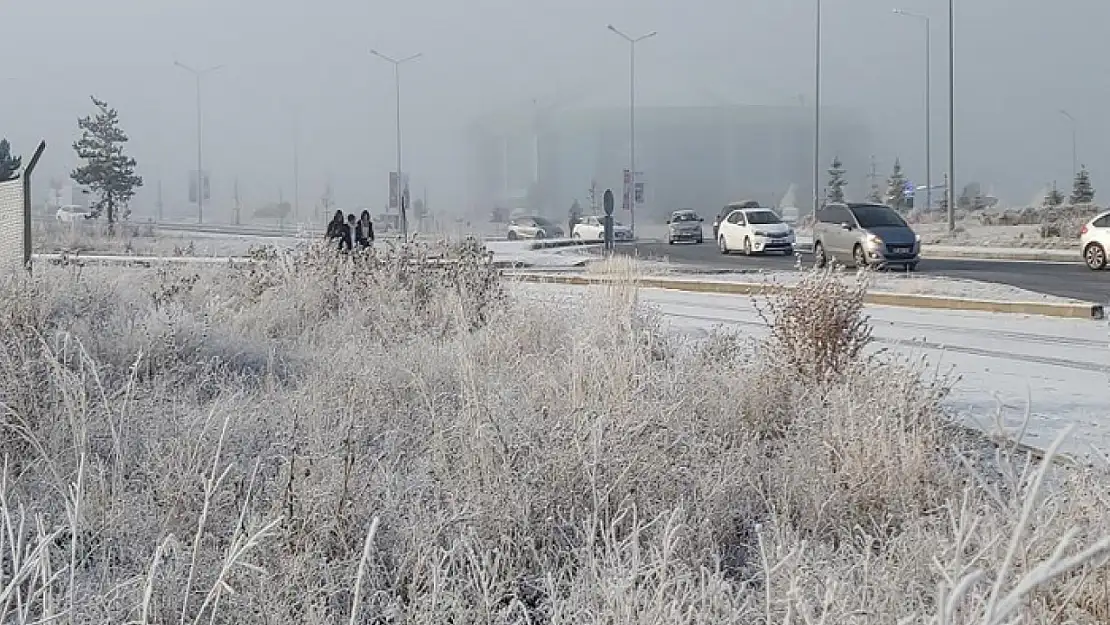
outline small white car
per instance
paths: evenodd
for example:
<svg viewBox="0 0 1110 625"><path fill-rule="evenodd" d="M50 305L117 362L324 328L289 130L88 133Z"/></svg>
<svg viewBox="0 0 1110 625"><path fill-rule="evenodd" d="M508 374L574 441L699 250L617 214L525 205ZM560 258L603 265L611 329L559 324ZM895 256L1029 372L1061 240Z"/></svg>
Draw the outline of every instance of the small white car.
<svg viewBox="0 0 1110 625"><path fill-rule="evenodd" d="M507 232L507 240L560 238L564 235L563 230L551 221L539 216L517 216L510 221Z"/></svg>
<svg viewBox="0 0 1110 625"><path fill-rule="evenodd" d="M1110 210L1100 214L1083 226L1080 233L1081 249L1085 264L1092 270L1101 270L1106 268L1108 264L1108 252L1110 252Z"/></svg>
<svg viewBox="0 0 1110 625"><path fill-rule="evenodd" d="M63 222L73 222L86 220L91 218L91 213L84 210L83 207L76 205L67 205L59 208L56 213L56 220Z"/></svg>
<svg viewBox="0 0 1110 625"><path fill-rule="evenodd" d="M794 254L795 236L794 230L779 217L773 210L766 208L747 208L731 211L718 227L718 246L722 254L728 254L734 251L742 251L746 255L776 251L789 255Z"/></svg>
<svg viewBox="0 0 1110 625"><path fill-rule="evenodd" d="M572 239L581 240L604 241L604 218L599 216L586 216L578 223L574 227L572 234ZM614 241L629 241L633 240L632 231L629 227L618 222L614 221L613 230Z"/></svg>

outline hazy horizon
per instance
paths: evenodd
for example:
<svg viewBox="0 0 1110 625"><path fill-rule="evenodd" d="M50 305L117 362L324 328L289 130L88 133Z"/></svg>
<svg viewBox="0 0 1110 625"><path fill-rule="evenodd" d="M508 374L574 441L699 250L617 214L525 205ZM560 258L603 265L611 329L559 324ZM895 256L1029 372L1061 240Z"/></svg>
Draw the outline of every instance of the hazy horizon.
<svg viewBox="0 0 1110 625"><path fill-rule="evenodd" d="M49 146L36 177L36 189L76 165L71 145L77 136L76 119L91 112L90 94L106 100L119 111L146 184L132 204L137 216L153 214L158 180L163 182L167 208L185 205L189 172L195 168L195 97L193 76L173 66L175 59L194 67L227 66L204 78L205 166L213 178L212 214L229 206L233 180L238 179L247 208L293 194L293 136L299 135L301 211L308 214L330 179L339 205L380 207L385 201L387 173L395 168L393 67L368 53L372 48L397 58L419 52L424 56L401 69L404 160L417 196L426 185L432 207L449 212L466 207L464 129L478 115L533 106L627 105L628 44L605 29L608 22L633 35L656 29L660 34L637 48L638 103L645 106L674 103L813 104L813 0L666 3L619 0L511 3L506 0L485 0L467 4L420 0L393 6L336 0L310 5L281 0L222 3L211 0L105 0L94 5L65 0L0 5L0 53L8 62L0 75L0 131L27 158L41 137ZM1109 47L1097 30L1110 19L1110 5L1084 0L1053 4L1021 0L982 0L957 6L957 183L977 180L1009 202L1025 202L1050 180L1071 188L1071 133L1063 108L1079 121L1079 159L1091 169L1096 191L1110 180L1110 158L1098 148L1110 125L1099 110L1110 88L1088 79ZM896 155L914 178L923 178L923 24L891 13L896 6L933 17L933 173L937 183L947 167L947 3L942 0L824 0L824 102L858 110L870 123L883 176ZM821 154L835 154L836 146L824 145ZM864 175L857 163L852 180Z"/></svg>

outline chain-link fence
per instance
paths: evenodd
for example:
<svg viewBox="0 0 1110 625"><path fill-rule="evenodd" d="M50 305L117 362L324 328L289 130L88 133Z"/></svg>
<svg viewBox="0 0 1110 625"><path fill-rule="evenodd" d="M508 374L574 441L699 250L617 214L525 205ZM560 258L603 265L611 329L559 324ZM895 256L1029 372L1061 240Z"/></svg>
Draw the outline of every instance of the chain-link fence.
<svg viewBox="0 0 1110 625"><path fill-rule="evenodd" d="M24 188L22 179L0 182L0 270L7 270L23 267L25 261L24 216Z"/></svg>

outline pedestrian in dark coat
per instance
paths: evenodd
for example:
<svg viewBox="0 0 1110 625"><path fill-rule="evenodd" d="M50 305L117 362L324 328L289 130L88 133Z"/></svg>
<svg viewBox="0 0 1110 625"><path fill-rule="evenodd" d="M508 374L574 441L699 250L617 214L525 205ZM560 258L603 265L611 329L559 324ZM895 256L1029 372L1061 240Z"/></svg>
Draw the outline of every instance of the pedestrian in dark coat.
<svg viewBox="0 0 1110 625"><path fill-rule="evenodd" d="M375 237L372 220L369 211L363 210L360 215L357 225L357 230L356 240L361 250L371 247L374 243Z"/></svg>

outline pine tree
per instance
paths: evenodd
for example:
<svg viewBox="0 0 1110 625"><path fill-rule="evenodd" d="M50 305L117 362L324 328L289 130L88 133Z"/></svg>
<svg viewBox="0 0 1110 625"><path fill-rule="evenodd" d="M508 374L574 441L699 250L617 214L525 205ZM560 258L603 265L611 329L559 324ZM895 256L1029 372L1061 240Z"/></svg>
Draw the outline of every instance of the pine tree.
<svg viewBox="0 0 1110 625"><path fill-rule="evenodd" d="M1058 190L1056 182L1053 181L1043 200L1043 205L1046 207L1053 207L1060 206L1064 201L1064 196L1062 192Z"/></svg>
<svg viewBox="0 0 1110 625"><path fill-rule="evenodd" d="M21 157L12 155L10 144L7 139L0 139L0 182L12 180L18 177L22 162Z"/></svg>
<svg viewBox="0 0 1110 625"><path fill-rule="evenodd" d="M868 201L876 203L881 203L883 200L882 192L878 183L878 177L875 158L872 155L870 169L868 176L870 183L870 189L867 198Z"/></svg>
<svg viewBox="0 0 1110 625"><path fill-rule="evenodd" d="M89 188L96 198L91 207L91 217L96 218L105 213L110 232L117 220L117 210L123 210L122 219L127 220L131 214L128 205L143 182L142 177L135 174L136 160L124 154L124 145L130 139L119 126L119 113L105 102L91 97L98 113L78 119L78 126L82 131L82 136L73 146L79 159L86 162L71 173L71 178L78 184Z"/></svg>
<svg viewBox="0 0 1110 625"><path fill-rule="evenodd" d="M900 160L896 158L894 163L892 172L887 182L886 203L897 210L903 208L907 205L905 192L906 182L906 178L903 172Z"/></svg>
<svg viewBox="0 0 1110 625"><path fill-rule="evenodd" d="M826 202L844 202L845 198L844 187L847 185L844 177L846 172L839 157L835 157L828 171L829 176L829 180L826 193Z"/></svg>
<svg viewBox="0 0 1110 625"><path fill-rule="evenodd" d="M1082 165L1075 177L1072 194L1069 199L1071 204L1087 204L1093 202L1095 196L1095 192L1090 179L1090 175L1085 165Z"/></svg>

